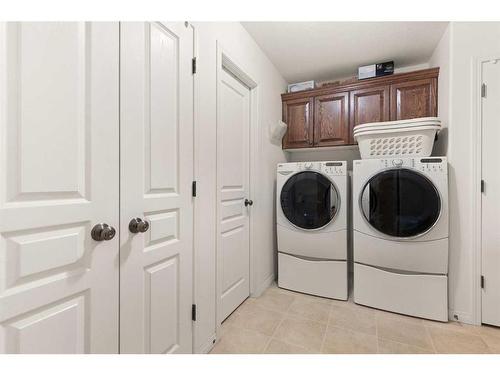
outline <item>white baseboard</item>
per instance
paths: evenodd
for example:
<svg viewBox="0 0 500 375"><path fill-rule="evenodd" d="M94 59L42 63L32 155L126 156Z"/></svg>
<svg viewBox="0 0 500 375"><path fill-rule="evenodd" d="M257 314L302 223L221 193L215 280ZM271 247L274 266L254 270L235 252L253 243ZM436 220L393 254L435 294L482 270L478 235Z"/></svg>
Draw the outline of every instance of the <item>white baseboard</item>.
<svg viewBox="0 0 500 375"><path fill-rule="evenodd" d="M460 311L449 310L449 314L448 314L450 322L451 321L458 321L462 323L474 325L477 325L472 315L469 313L464 312Z"/></svg>
<svg viewBox="0 0 500 375"><path fill-rule="evenodd" d="M258 297L270 286L274 283L275 279L275 277L274 273L273 273L266 278L263 283L262 283L251 293L251 297L257 298Z"/></svg>
<svg viewBox="0 0 500 375"><path fill-rule="evenodd" d="M215 334L209 338L209 340L199 348L195 350L194 354L208 354L215 344L216 340L216 334Z"/></svg>

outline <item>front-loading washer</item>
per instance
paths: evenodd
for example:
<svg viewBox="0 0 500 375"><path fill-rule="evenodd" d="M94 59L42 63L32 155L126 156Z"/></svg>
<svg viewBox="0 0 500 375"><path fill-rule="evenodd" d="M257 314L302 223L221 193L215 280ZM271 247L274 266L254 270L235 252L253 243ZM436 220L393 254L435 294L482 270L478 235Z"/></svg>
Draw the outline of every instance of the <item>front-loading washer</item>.
<svg viewBox="0 0 500 375"><path fill-rule="evenodd" d="M413 157L401 159L375 159L357 160L353 162L353 241L354 263L354 301L357 303L404 314L442 321L448 321L447 287L448 283L448 193L447 162L445 157L419 158Z"/></svg>
<svg viewBox="0 0 500 375"><path fill-rule="evenodd" d="M344 161L281 163L277 169L277 197L276 201L278 253L278 287L330 298L347 299L347 173L345 160Z"/></svg>

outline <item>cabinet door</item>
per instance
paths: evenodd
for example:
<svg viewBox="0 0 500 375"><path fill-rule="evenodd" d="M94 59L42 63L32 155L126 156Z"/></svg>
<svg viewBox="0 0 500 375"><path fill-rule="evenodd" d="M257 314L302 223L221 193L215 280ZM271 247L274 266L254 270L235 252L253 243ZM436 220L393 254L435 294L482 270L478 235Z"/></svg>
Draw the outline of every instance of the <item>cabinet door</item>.
<svg viewBox="0 0 500 375"><path fill-rule="evenodd" d="M303 148L312 146L313 142L313 98L301 98L287 101L283 103L283 114L284 122L288 125L288 129L283 139L283 148Z"/></svg>
<svg viewBox="0 0 500 375"><path fill-rule="evenodd" d="M348 91L342 93L338 93L320 96L315 98L314 107L315 112L314 117L314 145L319 146L327 146L344 145L349 143L349 125L348 121L349 95Z"/></svg>
<svg viewBox="0 0 500 375"><path fill-rule="evenodd" d="M436 116L437 114L437 80L433 78L404 82L391 85L391 120L401 120L414 118Z"/></svg>
<svg viewBox="0 0 500 375"><path fill-rule="evenodd" d="M119 23L29 22L0 24L0 164L0 353L42 354L118 353L119 249L118 234L108 240L96 241L91 236L92 226L104 222L118 230L119 194Z"/></svg>
<svg viewBox="0 0 500 375"><path fill-rule="evenodd" d="M192 332L191 309L192 302L193 202L191 195L191 186L193 178L193 76L191 72L191 60L193 56L193 29L183 23L153 23L125 22L120 25L121 80L120 175L120 219L121 223L120 244L120 353L190 353L192 349ZM129 228L129 224L135 217L149 223L149 228L144 227L139 231Z"/></svg>
<svg viewBox="0 0 500 375"><path fill-rule="evenodd" d="M350 92L350 137L351 143L355 143L352 134L354 126L365 123L388 121L389 119L389 86L378 86L378 87L356 90Z"/></svg>

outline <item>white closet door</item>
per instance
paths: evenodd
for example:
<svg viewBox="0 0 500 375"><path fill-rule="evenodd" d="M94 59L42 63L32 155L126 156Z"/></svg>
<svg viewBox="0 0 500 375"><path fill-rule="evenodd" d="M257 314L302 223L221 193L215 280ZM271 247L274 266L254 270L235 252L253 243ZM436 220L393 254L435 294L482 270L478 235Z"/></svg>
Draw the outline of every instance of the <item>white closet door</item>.
<svg viewBox="0 0 500 375"><path fill-rule="evenodd" d="M188 353L192 351L192 325L191 316L192 296L193 206L191 191L193 172L193 77L191 71L191 60L193 56L193 29L183 23L121 23L121 145L120 156L121 192L120 215L121 227L120 322L120 347L122 353ZM128 228L132 218L138 218L149 223L149 229L144 232L132 233Z"/></svg>
<svg viewBox="0 0 500 375"><path fill-rule="evenodd" d="M218 323L222 322L230 314L249 296L249 269L250 263L249 240L249 207L245 207L245 199L249 198L249 161L250 89L222 68L218 79L217 154L218 215L218 243L217 247L218 255Z"/></svg>
<svg viewBox="0 0 500 375"><path fill-rule="evenodd" d="M118 229L118 208L119 60L119 27L117 23L2 23L0 27L0 353L116 353L118 349L118 258L119 254L118 235L111 240L97 242L91 238L91 229L95 224L106 223Z"/></svg>
<svg viewBox="0 0 500 375"><path fill-rule="evenodd" d="M487 86L486 95L482 100L482 178L485 182L485 188L482 198L482 271L484 278L484 287L482 291L482 322L493 325L500 326L500 228L498 222L498 216L500 212L500 178L498 162L499 158L498 149L498 142L500 135L500 59L482 64L483 81Z"/></svg>

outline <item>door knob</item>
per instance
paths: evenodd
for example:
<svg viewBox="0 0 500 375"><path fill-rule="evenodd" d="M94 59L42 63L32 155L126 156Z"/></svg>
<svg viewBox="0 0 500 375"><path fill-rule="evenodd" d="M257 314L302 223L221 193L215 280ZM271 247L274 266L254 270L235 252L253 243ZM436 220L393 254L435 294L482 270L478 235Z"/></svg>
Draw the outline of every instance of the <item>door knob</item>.
<svg viewBox="0 0 500 375"><path fill-rule="evenodd" d="M140 218L134 218L130 221L129 226L129 228L130 232L135 233L142 233L146 232L149 228L149 224L147 221Z"/></svg>
<svg viewBox="0 0 500 375"><path fill-rule="evenodd" d="M253 201L248 199L247 200L246 198L244 202L245 206L250 206L248 205L252 206L253 205Z"/></svg>
<svg viewBox="0 0 500 375"><path fill-rule="evenodd" d="M92 228L91 233L92 238L96 241L108 241L114 238L116 232L114 228L105 223L100 223L98 224L97 224Z"/></svg>

